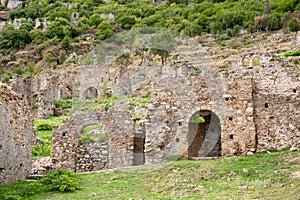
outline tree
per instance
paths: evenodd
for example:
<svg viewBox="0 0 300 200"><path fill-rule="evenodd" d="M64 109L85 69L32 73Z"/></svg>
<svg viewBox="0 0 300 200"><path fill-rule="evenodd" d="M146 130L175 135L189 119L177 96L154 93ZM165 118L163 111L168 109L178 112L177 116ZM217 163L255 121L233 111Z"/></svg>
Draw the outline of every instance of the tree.
<svg viewBox="0 0 300 200"><path fill-rule="evenodd" d="M105 21L103 21L98 27L99 31L97 31L96 35L100 40L104 40L112 36L114 33L109 22Z"/></svg>
<svg viewBox="0 0 300 200"><path fill-rule="evenodd" d="M100 23L104 20L101 19L99 14L93 14L93 16L92 14L88 20L88 22L89 26L93 26L96 27L100 25Z"/></svg>
<svg viewBox="0 0 300 200"><path fill-rule="evenodd" d="M46 31L45 34L46 37L51 39L56 37L57 38L60 40L61 40L66 36L72 37L72 38L77 36L80 35L81 31L81 29L73 27L68 20L67 20L63 18L59 18L54 21L53 20L49 26L48 26Z"/></svg>
<svg viewBox="0 0 300 200"><path fill-rule="evenodd" d="M29 33L29 35L32 41L32 43L36 44L40 44L44 42L45 40L45 36L43 31L38 29L34 29L36 30L31 30Z"/></svg>
<svg viewBox="0 0 300 200"><path fill-rule="evenodd" d="M150 51L152 54L156 54L160 56L161 56L162 65L163 64L164 64L171 51L175 49L176 44L174 43L176 42L174 38L175 37L173 33L172 35L172 32L167 30L162 30L164 31L160 31L153 36L152 36L150 40L150 44L151 46Z"/></svg>
<svg viewBox="0 0 300 200"><path fill-rule="evenodd" d="M122 28L127 29L131 29L131 28L136 22L135 20L136 16L132 15L130 16L124 16L119 19L118 22Z"/></svg>

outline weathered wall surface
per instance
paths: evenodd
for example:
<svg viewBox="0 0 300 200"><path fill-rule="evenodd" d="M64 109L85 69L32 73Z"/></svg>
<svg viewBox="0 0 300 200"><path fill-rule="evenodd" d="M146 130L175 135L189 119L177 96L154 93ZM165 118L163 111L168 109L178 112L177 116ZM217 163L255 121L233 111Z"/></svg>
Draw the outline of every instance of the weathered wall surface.
<svg viewBox="0 0 300 200"><path fill-rule="evenodd" d="M35 132L33 128L33 119L31 115L30 109L27 104L25 98L16 94L11 88L3 85L0 85L0 145L0 184L4 184L11 183L17 180L21 179L25 179L30 173L32 157L32 147L36 137Z"/></svg>
<svg viewBox="0 0 300 200"><path fill-rule="evenodd" d="M261 67L254 71L254 94L253 101L255 102L254 117L257 135L257 151L261 151L269 149L283 149L291 146L300 139L300 128L299 124L300 120L300 90L299 73L292 68L277 66L269 66L267 67Z"/></svg>
<svg viewBox="0 0 300 200"><path fill-rule="evenodd" d="M222 128L222 155L234 155L243 154L256 151L256 133L253 115L253 80L251 72L242 69L239 71L231 71L224 81L226 86L225 90L224 99L224 105L226 108L225 112L226 114Z"/></svg>
<svg viewBox="0 0 300 200"><path fill-rule="evenodd" d="M27 100L35 115L40 118L47 118L53 116L54 112L55 103L60 99L67 98L76 98L78 94L75 83L75 79L77 76L77 69L67 69L63 72L59 71L44 71L33 79L28 80L24 79L20 76L15 76L11 84L12 88L18 93L24 96Z"/></svg>
<svg viewBox="0 0 300 200"><path fill-rule="evenodd" d="M120 104L106 111L97 113L93 112L76 113L66 120L62 126L53 129L53 160L57 168L66 168L70 170L81 172L92 171L109 168L113 168L133 165L133 153L134 125L134 121L132 120L128 111L128 105L124 104ZM83 128L89 125L92 125L95 124L103 126L105 132L108 133L108 138L107 145L103 143L92 145L83 149L78 143L79 134ZM95 157L93 152L98 152L98 157Z"/></svg>

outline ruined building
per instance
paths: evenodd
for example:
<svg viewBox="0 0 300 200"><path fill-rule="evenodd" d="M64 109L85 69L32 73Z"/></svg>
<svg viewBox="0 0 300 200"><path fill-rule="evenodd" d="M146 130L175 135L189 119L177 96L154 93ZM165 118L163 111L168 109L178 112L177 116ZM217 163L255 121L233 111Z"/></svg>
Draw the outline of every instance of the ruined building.
<svg viewBox="0 0 300 200"><path fill-rule="evenodd" d="M26 178L26 176L30 174L32 158L32 147L36 137L35 132L33 128L33 119L30 113L30 109L27 105L24 97L18 95L9 87L0 84L0 117L1 115L0 132L0 185L3 184L11 183L17 180Z"/></svg>
<svg viewBox="0 0 300 200"><path fill-rule="evenodd" d="M202 50L187 49L178 47L179 56L171 58L169 62L162 65L150 59L145 59L141 65L124 66L124 64L91 64L69 69L65 71L44 71L33 80L26 80L16 77L12 84L13 89L27 97L30 105L34 110L36 116L43 118L51 117L55 112L55 102L63 98L70 98L77 99L82 105L112 95L119 99L126 99L125 101L117 100L111 105L92 110L78 110L65 121L62 126L53 128L53 162L57 168L66 168L78 172L90 171L127 166L154 163L166 160L169 156L210 157L245 154L251 154L269 149L282 149L290 146L300 138L299 124L300 114L299 72L292 67L286 67L273 60L272 56L262 53L244 55L240 60L232 61L229 68L221 69L212 67L214 64ZM102 131L91 133L91 138L84 138L81 130L90 125L97 125L102 127ZM146 97L150 99L144 105L134 104L129 100L135 97Z"/></svg>

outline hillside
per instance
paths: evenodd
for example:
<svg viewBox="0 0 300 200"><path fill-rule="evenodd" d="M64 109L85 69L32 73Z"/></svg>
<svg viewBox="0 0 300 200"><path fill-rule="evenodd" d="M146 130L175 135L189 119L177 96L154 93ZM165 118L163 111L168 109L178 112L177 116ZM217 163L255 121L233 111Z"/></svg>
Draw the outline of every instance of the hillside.
<svg viewBox="0 0 300 200"><path fill-rule="evenodd" d="M253 0L225 1L211 1L207 0L193 1L170 0L166 1L111 1L107 2L99 1L31 1L27 0L17 1L10 0L7 4L1 6L0 20L2 29L1 31L0 72L2 82L8 82L14 74L20 74L29 79L44 69L53 69L71 64L79 65L83 55L90 51L100 42L114 35L127 30L143 27L156 27L169 29L190 37L200 37L206 34L211 34L216 38L241 37L239 36L263 31L264 32L274 31L282 29L286 33L300 30L299 19L299 2L295 0L287 1L282 0L260 1ZM234 40L231 46L235 48L241 45L244 49L244 45ZM17 6L12 8L13 2Z"/></svg>

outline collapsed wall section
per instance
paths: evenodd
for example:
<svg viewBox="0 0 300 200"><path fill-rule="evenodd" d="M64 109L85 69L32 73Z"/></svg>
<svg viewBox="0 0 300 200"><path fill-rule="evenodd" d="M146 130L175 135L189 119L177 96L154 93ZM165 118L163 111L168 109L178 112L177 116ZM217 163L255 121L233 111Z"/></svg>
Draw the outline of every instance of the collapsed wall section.
<svg viewBox="0 0 300 200"><path fill-rule="evenodd" d="M21 179L25 179L30 173L32 158L32 147L36 137L34 129L33 120L30 109L26 102L24 98L14 93L10 87L2 85L0 85L0 115L1 119L0 126L0 184L4 184L11 183L17 180Z"/></svg>
<svg viewBox="0 0 300 200"><path fill-rule="evenodd" d="M131 118L129 113L127 104L120 104L107 111L93 112L78 112L71 115L68 119L64 121L62 126L53 128L53 143L52 147L53 161L56 168L66 168L71 171L81 172L96 171L104 169L121 167L133 165L134 135L134 122ZM92 142L87 145L82 145L80 142L80 134L83 128L89 125L93 125L94 124L103 126L104 131L108 137L106 141L98 142Z"/></svg>

